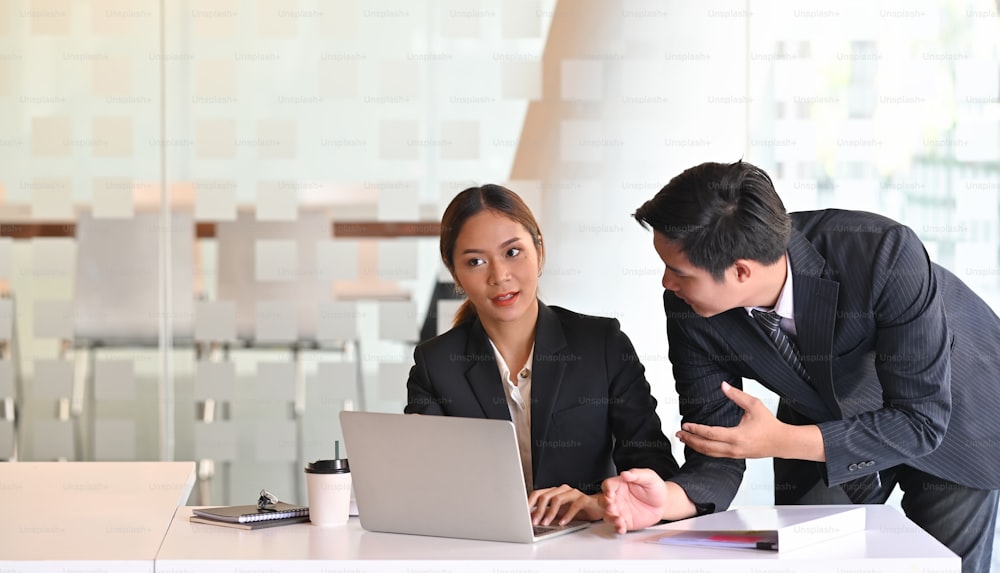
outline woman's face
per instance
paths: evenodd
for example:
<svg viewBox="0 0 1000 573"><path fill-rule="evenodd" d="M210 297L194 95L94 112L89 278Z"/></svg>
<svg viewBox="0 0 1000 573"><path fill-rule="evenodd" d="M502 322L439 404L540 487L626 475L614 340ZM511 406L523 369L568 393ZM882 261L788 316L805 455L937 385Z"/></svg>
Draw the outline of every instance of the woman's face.
<svg viewBox="0 0 1000 573"><path fill-rule="evenodd" d="M457 238L453 255L454 275L457 285L463 288L484 324L498 324L526 319L534 320L537 313L537 285L540 268L539 252L528 231L518 222L502 214L489 210L485 210L467 219Z"/></svg>

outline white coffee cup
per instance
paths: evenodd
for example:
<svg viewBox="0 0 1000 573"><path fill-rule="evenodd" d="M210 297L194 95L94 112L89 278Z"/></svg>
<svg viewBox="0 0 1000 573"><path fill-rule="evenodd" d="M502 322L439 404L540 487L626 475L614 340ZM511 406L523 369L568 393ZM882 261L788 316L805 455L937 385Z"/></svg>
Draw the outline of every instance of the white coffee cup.
<svg viewBox="0 0 1000 573"><path fill-rule="evenodd" d="M313 525L322 526L342 525L347 522L349 515L352 481L349 465L347 459L334 459L330 460L318 460L308 464L306 468L307 491L310 521Z"/></svg>

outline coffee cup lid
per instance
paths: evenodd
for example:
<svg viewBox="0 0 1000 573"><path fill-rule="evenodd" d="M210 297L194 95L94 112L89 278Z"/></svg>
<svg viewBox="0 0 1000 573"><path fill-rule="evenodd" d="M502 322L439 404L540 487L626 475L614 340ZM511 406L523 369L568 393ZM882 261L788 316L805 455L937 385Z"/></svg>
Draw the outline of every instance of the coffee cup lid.
<svg viewBox="0 0 1000 573"><path fill-rule="evenodd" d="M340 459L318 460L309 463L305 469L305 473L327 474L334 473L346 473L350 472L348 460L347 458Z"/></svg>

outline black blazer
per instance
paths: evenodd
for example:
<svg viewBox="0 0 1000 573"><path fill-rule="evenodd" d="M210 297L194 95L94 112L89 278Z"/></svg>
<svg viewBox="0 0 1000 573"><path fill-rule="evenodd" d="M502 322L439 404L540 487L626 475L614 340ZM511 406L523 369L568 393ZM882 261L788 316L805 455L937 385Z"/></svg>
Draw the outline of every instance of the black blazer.
<svg viewBox="0 0 1000 573"><path fill-rule="evenodd" d="M828 210L792 214L793 229L787 250L792 270L795 320L800 351L811 382L800 379L745 310L738 307L705 320L670 292L664 293L670 355L684 420L719 426L736 426L742 413L723 396L719 387L723 379L740 388L743 378L754 379L780 396L779 417L791 423L819 423L827 458L818 475L831 486L903 463L940 478L975 488L1000 488L1000 321L990 307L954 275L931 261L913 230L885 217L863 212ZM686 448L687 462L675 479L696 503L714 505L717 511L727 508L738 488L744 468L743 460L709 458ZM806 462L775 460L775 486L794 487Z"/></svg>
<svg viewBox="0 0 1000 573"><path fill-rule="evenodd" d="M534 488L539 489L567 484L589 494L598 492L602 481L622 470L639 467L650 467L666 479L678 470L655 410L656 404L632 344L615 319L586 316L558 307L549 307L539 302L531 386L531 449ZM404 412L412 413L510 420L510 415L494 352L478 318L417 346L407 385L408 403Z"/></svg>

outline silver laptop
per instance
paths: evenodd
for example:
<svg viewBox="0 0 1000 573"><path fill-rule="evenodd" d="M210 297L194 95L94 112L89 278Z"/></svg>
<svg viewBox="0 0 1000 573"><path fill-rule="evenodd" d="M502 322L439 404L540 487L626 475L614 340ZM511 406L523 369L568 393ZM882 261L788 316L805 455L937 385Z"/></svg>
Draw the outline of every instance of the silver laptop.
<svg viewBox="0 0 1000 573"><path fill-rule="evenodd" d="M342 411L340 417L361 524L368 531L527 543L587 528L591 522L573 521L564 526L532 526L514 426L511 421L435 416Z"/></svg>

